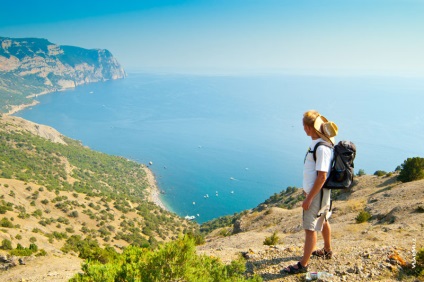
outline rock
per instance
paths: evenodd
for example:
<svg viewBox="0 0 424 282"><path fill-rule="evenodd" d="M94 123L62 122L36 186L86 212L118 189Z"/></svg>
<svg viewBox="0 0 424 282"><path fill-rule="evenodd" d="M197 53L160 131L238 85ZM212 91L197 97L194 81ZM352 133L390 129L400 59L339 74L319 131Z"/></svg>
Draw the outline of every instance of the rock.
<svg viewBox="0 0 424 282"><path fill-rule="evenodd" d="M243 222L242 219L239 219L235 221L233 225L233 229L232 234L237 234L243 232L243 230L242 226Z"/></svg>
<svg viewBox="0 0 424 282"><path fill-rule="evenodd" d="M9 263L10 261L5 254L4 256L0 256L0 263Z"/></svg>

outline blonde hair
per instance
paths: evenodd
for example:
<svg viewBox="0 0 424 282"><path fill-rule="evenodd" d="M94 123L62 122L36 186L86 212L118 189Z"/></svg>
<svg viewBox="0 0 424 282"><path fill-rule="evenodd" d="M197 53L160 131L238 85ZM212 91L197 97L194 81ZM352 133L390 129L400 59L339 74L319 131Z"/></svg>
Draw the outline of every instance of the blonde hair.
<svg viewBox="0 0 424 282"><path fill-rule="evenodd" d="M309 110L303 114L303 124L310 127L314 127L314 123L317 117L320 115L318 111L314 110Z"/></svg>

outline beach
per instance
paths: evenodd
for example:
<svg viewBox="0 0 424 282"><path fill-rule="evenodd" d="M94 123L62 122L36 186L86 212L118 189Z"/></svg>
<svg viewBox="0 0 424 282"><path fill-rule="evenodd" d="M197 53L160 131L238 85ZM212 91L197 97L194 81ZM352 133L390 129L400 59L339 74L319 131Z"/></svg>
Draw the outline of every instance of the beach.
<svg viewBox="0 0 424 282"><path fill-rule="evenodd" d="M157 185L157 183L155 177L153 173L148 167L143 165L143 168L146 173L146 177L149 185L148 186L148 200L153 203L165 210L169 211L169 210L163 203L160 199L159 194L160 196L160 191Z"/></svg>

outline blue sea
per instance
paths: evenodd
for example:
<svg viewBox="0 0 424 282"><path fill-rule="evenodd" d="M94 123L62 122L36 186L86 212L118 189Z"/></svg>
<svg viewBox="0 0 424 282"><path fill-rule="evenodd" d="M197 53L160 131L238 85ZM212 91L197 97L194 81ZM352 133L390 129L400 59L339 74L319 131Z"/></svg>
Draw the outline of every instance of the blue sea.
<svg viewBox="0 0 424 282"><path fill-rule="evenodd" d="M415 78L377 77L347 77L268 75L219 76L131 73L125 79L85 85L72 90L39 96L37 106L23 110L16 115L35 122L52 126L66 136L79 140L85 145L95 150L128 158L144 164L153 163L150 167L156 177L160 189L166 191L160 198L170 210L182 216L194 215L199 223L221 216L231 214L255 207L266 199L290 186L301 187L303 158L311 139L303 132L302 115L306 110L316 109L339 126L338 140L349 139L357 145L356 172L363 168L368 175L378 170L392 171L409 157L423 156L424 124L424 80Z"/></svg>

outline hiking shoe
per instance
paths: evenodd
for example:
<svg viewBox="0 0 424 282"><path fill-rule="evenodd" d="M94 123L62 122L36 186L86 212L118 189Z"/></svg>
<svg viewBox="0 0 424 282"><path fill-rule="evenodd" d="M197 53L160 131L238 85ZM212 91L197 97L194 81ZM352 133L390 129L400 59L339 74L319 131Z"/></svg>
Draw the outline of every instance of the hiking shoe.
<svg viewBox="0 0 424 282"><path fill-rule="evenodd" d="M312 256L314 256L325 259L331 259L333 254L332 255L332 251L328 251L328 253L324 248L322 249L313 251L312 254Z"/></svg>
<svg viewBox="0 0 424 282"><path fill-rule="evenodd" d="M288 267L281 270L280 273L284 274L291 274L306 273L308 270L308 266L302 266L300 262L296 263L298 264L288 266Z"/></svg>

